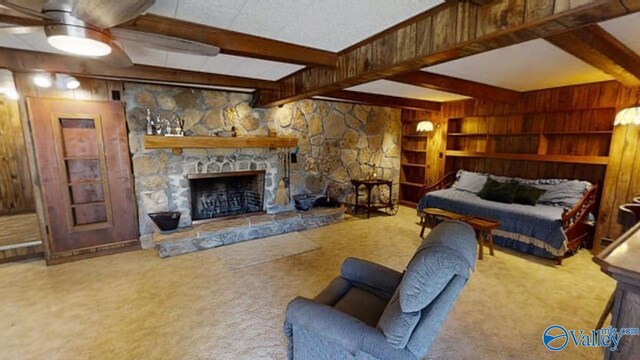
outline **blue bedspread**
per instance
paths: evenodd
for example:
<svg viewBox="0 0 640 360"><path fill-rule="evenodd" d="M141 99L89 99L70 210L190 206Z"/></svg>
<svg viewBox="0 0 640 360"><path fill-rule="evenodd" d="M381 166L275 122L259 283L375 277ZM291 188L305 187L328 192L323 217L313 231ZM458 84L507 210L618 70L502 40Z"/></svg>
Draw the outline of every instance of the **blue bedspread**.
<svg viewBox="0 0 640 360"><path fill-rule="evenodd" d="M499 236L494 236L494 242L509 247L547 257L556 256L565 245L566 237L562 228L561 216L563 209L559 207L548 206L539 204L535 206L516 204L507 204L485 200L470 192L453 189L446 189L428 193L421 200L418 206L419 213L425 208L437 208L465 215L471 215L498 220L502 225L495 233Z"/></svg>

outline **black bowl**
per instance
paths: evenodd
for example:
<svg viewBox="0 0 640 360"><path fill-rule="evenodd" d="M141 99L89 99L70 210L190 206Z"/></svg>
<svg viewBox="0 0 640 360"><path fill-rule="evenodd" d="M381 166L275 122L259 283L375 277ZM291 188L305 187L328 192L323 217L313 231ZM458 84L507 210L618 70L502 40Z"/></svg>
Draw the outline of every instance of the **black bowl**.
<svg viewBox="0 0 640 360"><path fill-rule="evenodd" d="M181 214L180 212L160 212L156 213L152 213L148 214L148 215L161 231L170 231L175 230L178 226Z"/></svg>

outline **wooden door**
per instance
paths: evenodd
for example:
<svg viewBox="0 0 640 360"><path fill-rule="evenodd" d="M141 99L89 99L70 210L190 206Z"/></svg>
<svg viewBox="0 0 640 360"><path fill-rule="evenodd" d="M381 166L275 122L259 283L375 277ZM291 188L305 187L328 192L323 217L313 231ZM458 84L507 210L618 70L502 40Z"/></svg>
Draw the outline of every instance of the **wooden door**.
<svg viewBox="0 0 640 360"><path fill-rule="evenodd" d="M51 263L63 262L74 258L100 255L102 251L113 252L139 247L135 200L133 188L123 104L119 102L107 102L26 98L32 129L48 229L47 261Z"/></svg>

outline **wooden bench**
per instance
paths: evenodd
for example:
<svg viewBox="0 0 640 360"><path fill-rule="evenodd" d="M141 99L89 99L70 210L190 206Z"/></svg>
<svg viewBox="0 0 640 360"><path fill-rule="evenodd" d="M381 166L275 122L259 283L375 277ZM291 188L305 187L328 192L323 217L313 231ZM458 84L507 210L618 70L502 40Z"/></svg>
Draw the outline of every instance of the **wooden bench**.
<svg viewBox="0 0 640 360"><path fill-rule="evenodd" d="M484 242L486 241L489 247L490 255L494 256L493 236L492 231L500 226L500 222L494 220L473 216L463 215L441 209L433 208L427 208L423 210L425 218L422 224L422 228L420 236L424 238L424 232L428 223L437 223L444 220L455 220L462 221L470 225L476 232L477 239L479 246L479 253L478 258L483 260Z"/></svg>

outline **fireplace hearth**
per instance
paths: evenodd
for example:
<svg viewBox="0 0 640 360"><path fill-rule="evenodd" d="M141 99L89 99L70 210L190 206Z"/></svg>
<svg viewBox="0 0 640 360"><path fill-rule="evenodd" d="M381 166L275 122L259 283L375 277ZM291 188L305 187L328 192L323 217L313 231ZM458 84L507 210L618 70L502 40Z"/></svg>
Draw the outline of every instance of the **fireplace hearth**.
<svg viewBox="0 0 640 360"><path fill-rule="evenodd" d="M263 212L265 170L259 171L248 171L198 174L187 174L191 196L191 216L194 223L199 223L213 219L259 212Z"/></svg>

